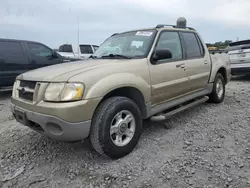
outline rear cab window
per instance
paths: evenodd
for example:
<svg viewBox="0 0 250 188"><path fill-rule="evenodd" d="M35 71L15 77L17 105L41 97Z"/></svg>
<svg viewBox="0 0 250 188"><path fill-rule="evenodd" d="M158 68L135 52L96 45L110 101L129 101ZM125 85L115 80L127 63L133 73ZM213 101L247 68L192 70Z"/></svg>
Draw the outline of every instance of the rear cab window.
<svg viewBox="0 0 250 188"><path fill-rule="evenodd" d="M61 45L58 50L60 52L64 52L73 53L73 50L72 45L68 44L63 44L65 45Z"/></svg>
<svg viewBox="0 0 250 188"><path fill-rule="evenodd" d="M91 45L80 45L80 50L82 54L92 54L93 52Z"/></svg>

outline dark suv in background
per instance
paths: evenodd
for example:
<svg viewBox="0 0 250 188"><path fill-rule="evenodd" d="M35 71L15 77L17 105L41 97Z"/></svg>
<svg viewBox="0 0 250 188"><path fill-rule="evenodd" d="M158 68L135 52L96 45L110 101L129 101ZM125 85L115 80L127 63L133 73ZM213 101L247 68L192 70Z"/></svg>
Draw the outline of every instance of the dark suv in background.
<svg viewBox="0 0 250 188"><path fill-rule="evenodd" d="M47 46L41 43L32 41L17 40L9 39L0 39L0 88L12 86L14 82L16 77L24 72L34 69L55 64L71 61L74 61L68 58L67 59L63 57L53 50Z"/></svg>

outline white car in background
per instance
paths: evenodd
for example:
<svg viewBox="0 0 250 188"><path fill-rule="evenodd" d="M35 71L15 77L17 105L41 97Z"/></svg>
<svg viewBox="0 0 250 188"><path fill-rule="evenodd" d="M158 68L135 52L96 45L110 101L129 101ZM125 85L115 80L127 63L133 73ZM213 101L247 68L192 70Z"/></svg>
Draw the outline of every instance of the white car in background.
<svg viewBox="0 0 250 188"><path fill-rule="evenodd" d="M77 49L77 45L68 44L64 44L60 46L59 47L58 52L61 56L71 58L82 59L86 59L90 57L98 48L100 46L95 45L85 44L80 44L78 48ZM79 56L78 53L78 52L80 52Z"/></svg>
<svg viewBox="0 0 250 188"><path fill-rule="evenodd" d="M231 66L231 71L232 75L246 75L250 74L250 40L241 40L243 41L239 41L231 43L230 43L228 47L225 49L228 53Z"/></svg>

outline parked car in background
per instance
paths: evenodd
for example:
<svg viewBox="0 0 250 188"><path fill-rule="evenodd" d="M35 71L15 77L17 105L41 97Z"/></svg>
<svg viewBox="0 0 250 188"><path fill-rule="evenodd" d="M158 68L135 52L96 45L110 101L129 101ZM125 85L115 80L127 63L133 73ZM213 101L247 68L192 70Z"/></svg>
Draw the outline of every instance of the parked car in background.
<svg viewBox="0 0 250 188"><path fill-rule="evenodd" d="M230 63L231 63L231 67L232 75L245 75L250 74L250 40L241 40L243 41L239 41L228 44L230 45L224 50L228 51Z"/></svg>
<svg viewBox="0 0 250 188"><path fill-rule="evenodd" d="M43 44L38 42L21 40L7 39L0 39L0 88L12 86L17 76L27 71L38 68L61 63L65 62L74 61L71 59L66 59L53 50L47 46Z"/></svg>
<svg viewBox="0 0 250 188"><path fill-rule="evenodd" d="M64 44L60 46L59 45L58 53L63 56L66 57L75 58L86 59L90 57L98 48L100 46L95 45L85 44L80 44L78 48L77 49L77 45L68 44ZM79 56L78 53L78 52L80 52Z"/></svg>
<svg viewBox="0 0 250 188"><path fill-rule="evenodd" d="M226 53L228 52L224 49L218 49L216 50L209 50L210 55L211 54L213 54L220 53L218 54Z"/></svg>
<svg viewBox="0 0 250 188"><path fill-rule="evenodd" d="M224 100L225 92L225 86L231 78L229 61L224 61L218 56L222 54L211 55L199 34L192 28L186 27L186 20L178 19L177 25L160 25L145 29L139 29L116 34L106 40L91 57L83 63L81 61L70 64L50 66L24 73L18 77L14 85L11 101L11 110L17 121L40 133L58 140L71 141L82 140L89 137L94 149L102 155L112 158L119 158L128 154L135 148L142 133L142 119L150 119L154 121L165 120L175 114L209 100L214 103L220 103ZM27 95L26 91L31 91Z"/></svg>

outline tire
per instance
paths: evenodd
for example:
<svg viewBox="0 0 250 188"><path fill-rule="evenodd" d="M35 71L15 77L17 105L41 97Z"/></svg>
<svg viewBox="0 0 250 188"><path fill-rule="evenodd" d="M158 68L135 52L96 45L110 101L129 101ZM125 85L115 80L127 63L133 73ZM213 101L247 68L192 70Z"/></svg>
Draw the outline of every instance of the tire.
<svg viewBox="0 0 250 188"><path fill-rule="evenodd" d="M138 107L131 99L124 97L111 97L102 102L98 107L93 117L92 122L90 134L90 140L93 147L98 153L102 155L113 159L117 159L125 156L132 152L139 140L142 132L142 117L140 111ZM129 122L130 118L132 120ZM128 120L127 122L124 120ZM125 134L122 136L120 135Z"/></svg>
<svg viewBox="0 0 250 188"><path fill-rule="evenodd" d="M211 94L209 96L209 102L216 103L220 103L224 101L225 93L225 80L221 73L217 73L213 84L213 90ZM217 90L217 87L219 87L221 88ZM217 85L219 84L220 86Z"/></svg>

